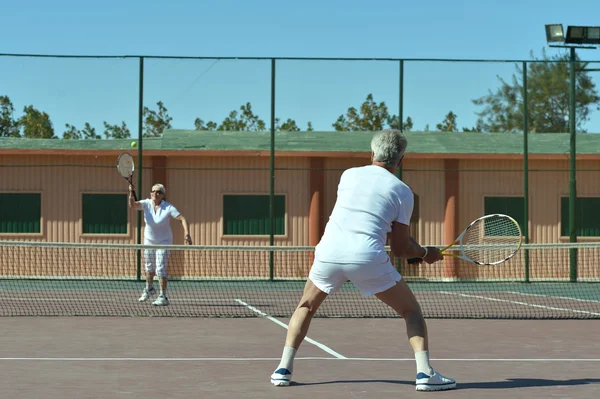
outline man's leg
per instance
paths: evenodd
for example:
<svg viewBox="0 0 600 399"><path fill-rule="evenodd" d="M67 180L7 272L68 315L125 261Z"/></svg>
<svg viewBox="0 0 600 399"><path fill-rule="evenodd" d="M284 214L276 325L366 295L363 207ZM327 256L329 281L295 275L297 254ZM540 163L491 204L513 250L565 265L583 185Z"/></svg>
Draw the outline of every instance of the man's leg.
<svg viewBox="0 0 600 399"><path fill-rule="evenodd" d="M420 306L414 295L404 280L402 278L396 285L385 291L375 294L377 298L389 306L400 315L404 318L409 342L415 354L416 365L417 369L417 390L442 390L456 388L456 383L454 380L441 376L434 371L429 362L429 346L427 328Z"/></svg>
<svg viewBox="0 0 600 399"><path fill-rule="evenodd" d="M305 286L303 295L295 311L290 320L284 348L281 360L276 370L271 376L271 384L279 386L285 386L289 385L293 368L293 363L296 352L306 336L313 317L322 303L328 295L315 286L312 281L308 279Z"/></svg>

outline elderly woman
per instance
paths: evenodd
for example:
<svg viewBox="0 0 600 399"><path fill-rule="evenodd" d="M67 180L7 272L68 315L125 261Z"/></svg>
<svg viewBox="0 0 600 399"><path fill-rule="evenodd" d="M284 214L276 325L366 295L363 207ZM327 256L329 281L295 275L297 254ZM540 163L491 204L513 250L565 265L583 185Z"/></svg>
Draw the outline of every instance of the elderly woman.
<svg viewBox="0 0 600 399"><path fill-rule="evenodd" d="M155 184L152 188L150 199L135 201L132 191L133 187L129 185L129 207L144 212L144 218L146 226L144 232L144 245L173 245L173 238L170 223L171 219L179 220L182 224L185 236L184 242L187 246L192 244L188 223L184 217L173 205L166 201L165 196L166 190L162 184ZM169 302L167 296L167 282L168 278L167 267L169 251L164 249L152 250L148 249L144 251L146 278L146 287L138 301L144 302L157 293L153 286L154 276L158 274L160 286L160 293L158 297L151 305L158 306L167 306Z"/></svg>

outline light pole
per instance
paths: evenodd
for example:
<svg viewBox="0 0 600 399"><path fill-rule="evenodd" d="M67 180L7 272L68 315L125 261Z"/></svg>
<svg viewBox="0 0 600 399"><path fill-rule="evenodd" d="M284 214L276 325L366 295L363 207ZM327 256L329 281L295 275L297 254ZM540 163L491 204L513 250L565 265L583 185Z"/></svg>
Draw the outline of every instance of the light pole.
<svg viewBox="0 0 600 399"><path fill-rule="evenodd" d="M546 26L546 36L549 47L570 48L570 94L569 117L570 149L570 168L569 191L569 235L571 243L577 242L576 221L576 109L576 48L589 49L597 48L593 46L583 46L583 44L600 44L600 27L592 27L568 26L566 37L564 34L562 24L551 24ZM573 247L570 251L570 262L569 279L572 283L577 281L577 250ZM553 45L549 43L565 43L561 45Z"/></svg>

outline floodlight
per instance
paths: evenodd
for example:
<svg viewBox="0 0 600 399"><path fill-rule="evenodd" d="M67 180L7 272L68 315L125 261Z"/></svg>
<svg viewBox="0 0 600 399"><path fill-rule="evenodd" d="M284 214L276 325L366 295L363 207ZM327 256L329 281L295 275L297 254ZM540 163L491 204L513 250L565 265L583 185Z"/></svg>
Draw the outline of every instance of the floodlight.
<svg viewBox="0 0 600 399"><path fill-rule="evenodd" d="M557 42L564 42L564 33L562 24L549 24L545 25L546 29L546 33L547 41L548 43Z"/></svg>
<svg viewBox="0 0 600 399"><path fill-rule="evenodd" d="M568 26L566 36L565 43L572 44L600 44L600 27L571 26Z"/></svg>

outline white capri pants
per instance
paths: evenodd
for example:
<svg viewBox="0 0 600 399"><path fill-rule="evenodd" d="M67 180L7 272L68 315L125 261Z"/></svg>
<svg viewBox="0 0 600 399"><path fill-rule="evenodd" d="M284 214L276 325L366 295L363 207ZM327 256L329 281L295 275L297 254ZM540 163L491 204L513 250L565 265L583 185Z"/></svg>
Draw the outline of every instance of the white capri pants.
<svg viewBox="0 0 600 399"><path fill-rule="evenodd" d="M328 294L332 294L338 291L344 282L350 280L359 291L365 296L370 296L385 291L393 286L403 278L393 266L388 258L386 262L377 264L369 263L356 264L323 262L315 259L309 274L309 279L322 291Z"/></svg>
<svg viewBox="0 0 600 399"><path fill-rule="evenodd" d="M170 251L165 249L144 249L145 268L146 272L155 272L159 278L164 278L168 277L167 269L167 265ZM159 244L155 243L151 243L145 242L144 245L170 245L170 242L164 242Z"/></svg>

